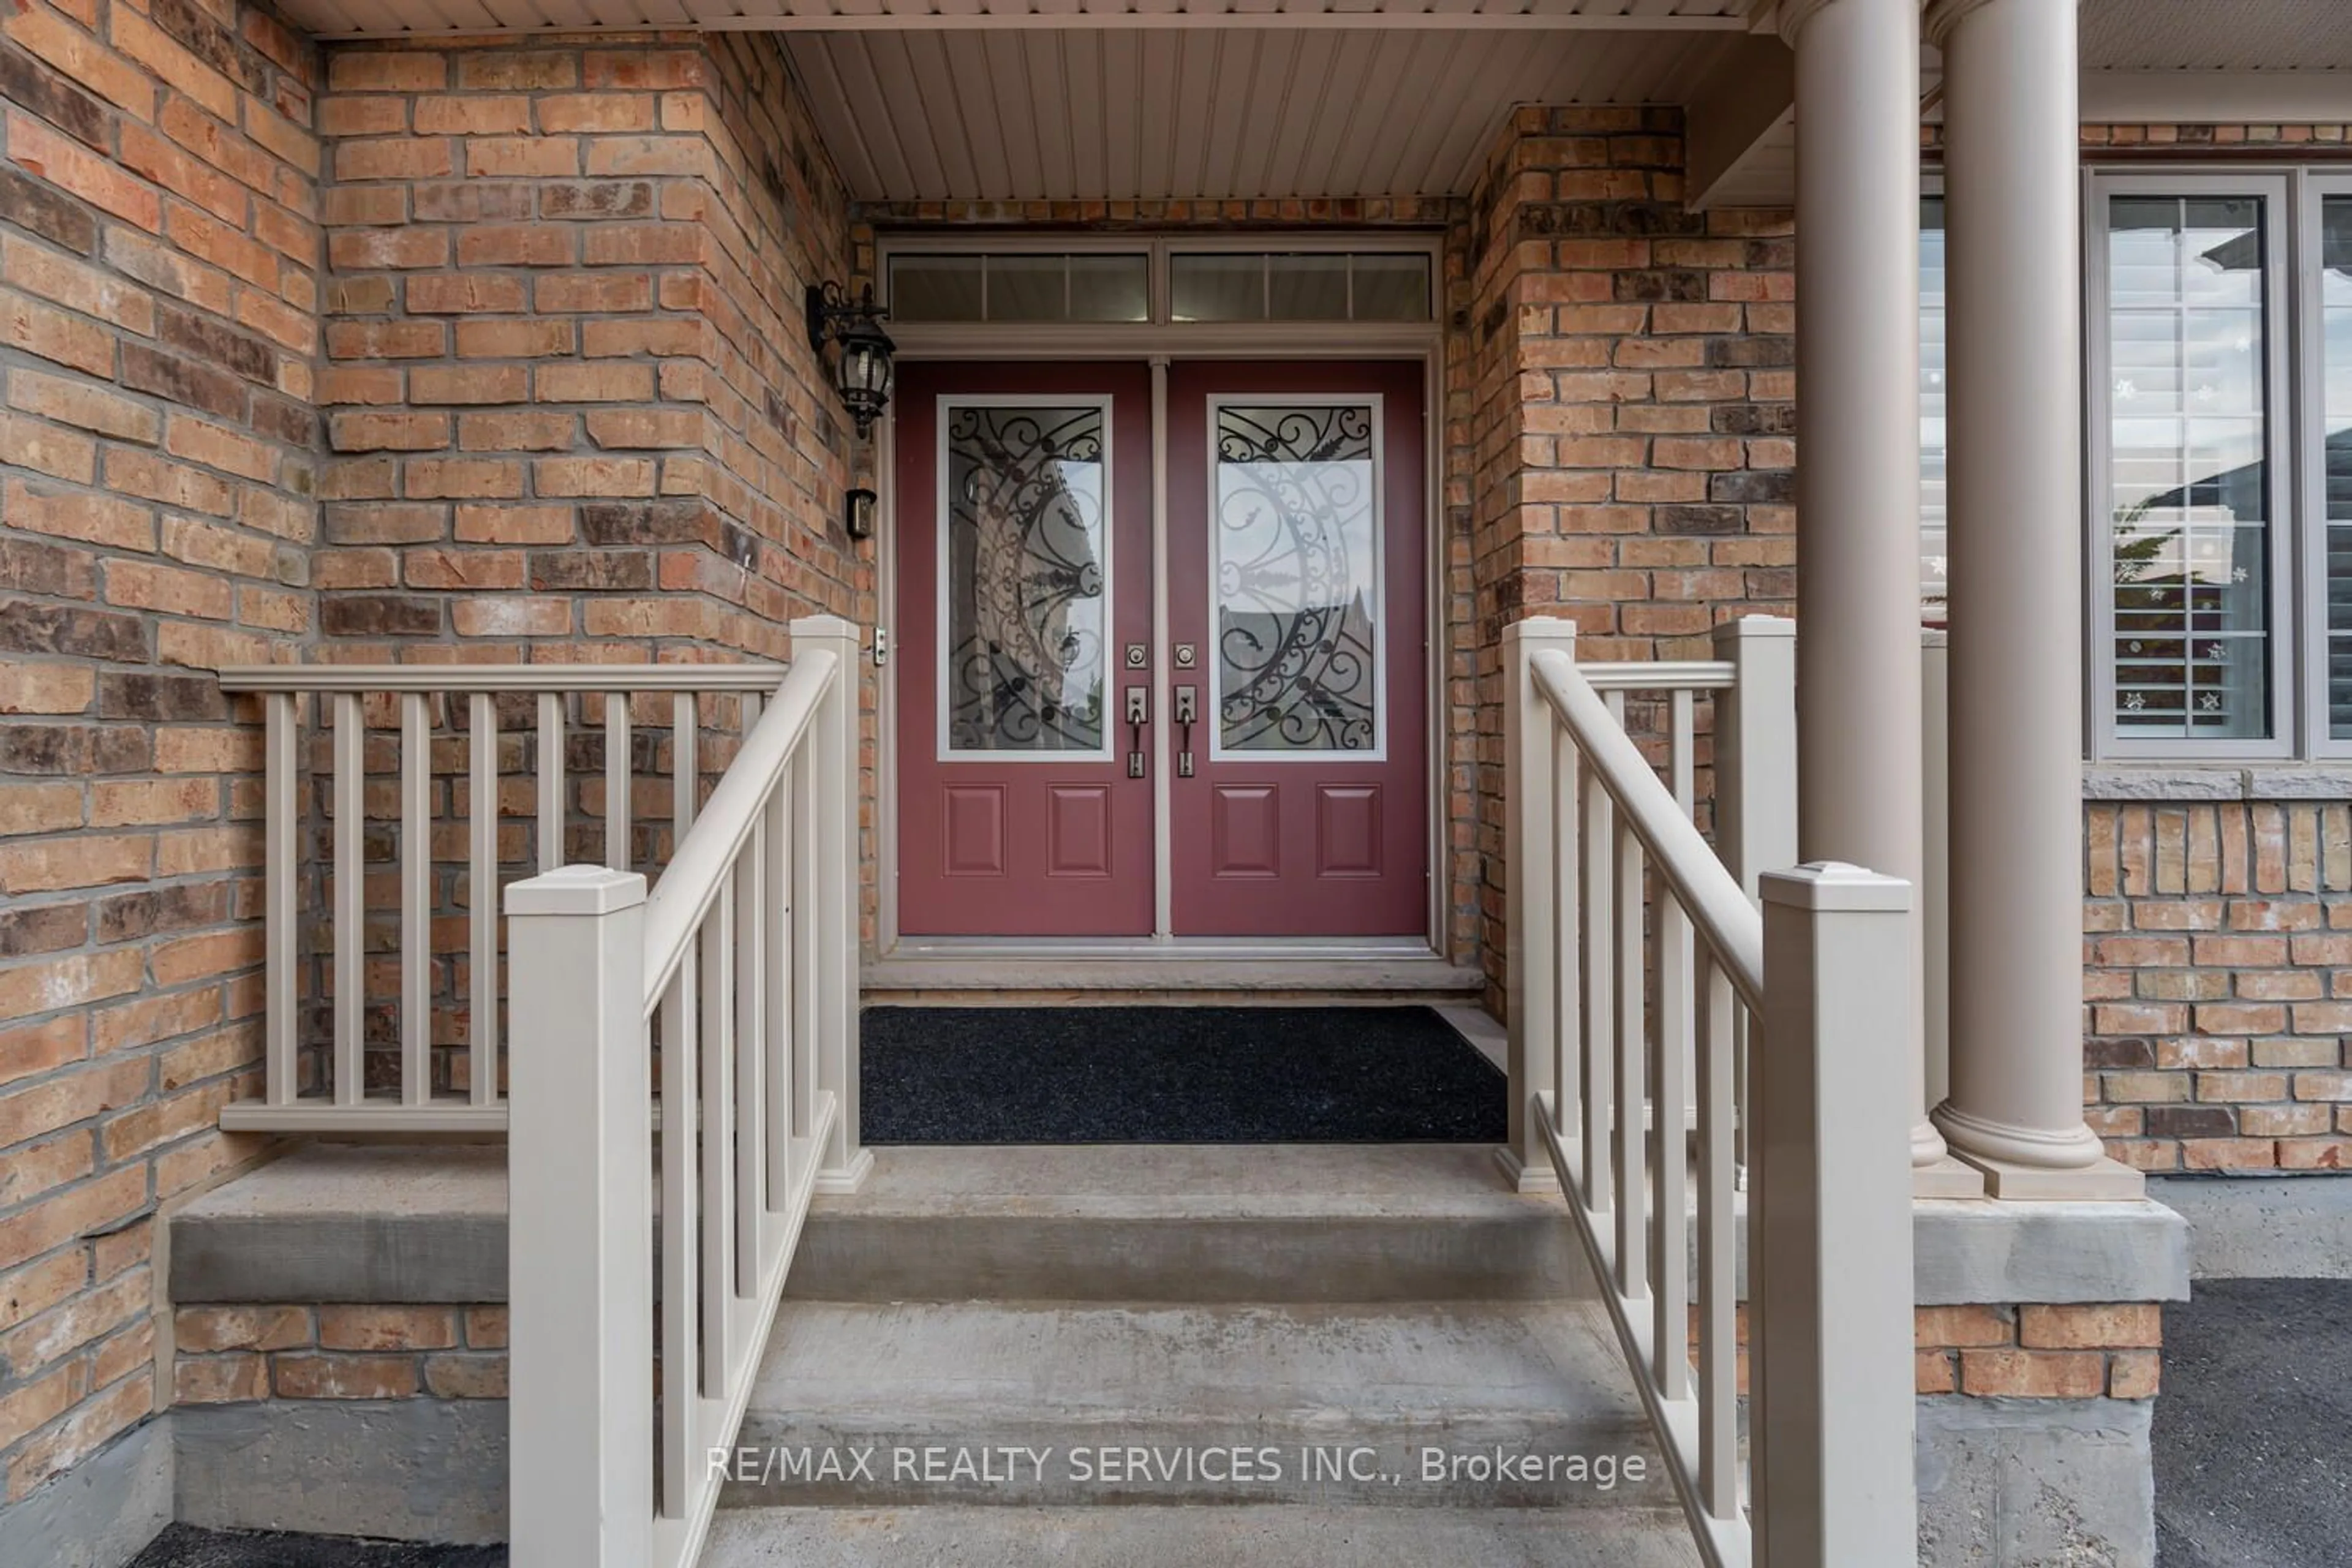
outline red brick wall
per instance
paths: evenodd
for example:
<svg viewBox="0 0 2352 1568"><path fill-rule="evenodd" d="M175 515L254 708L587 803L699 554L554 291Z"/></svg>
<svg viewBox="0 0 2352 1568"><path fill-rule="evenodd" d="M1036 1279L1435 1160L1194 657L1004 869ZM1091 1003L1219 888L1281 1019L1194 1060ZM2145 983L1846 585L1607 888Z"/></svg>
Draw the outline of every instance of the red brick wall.
<svg viewBox="0 0 2352 1568"><path fill-rule="evenodd" d="M425 47L352 46L331 50L319 118L331 157L324 403L335 457L323 476L327 546L319 562L322 631L341 658L610 659L786 654L785 620L816 609L868 619L871 572L837 521L851 442L797 323L801 286L847 268L845 197L800 113L772 41L656 35L625 45L573 37Z"/></svg>
<svg viewBox="0 0 2352 1568"><path fill-rule="evenodd" d="M1793 246L1790 214L1748 211L1695 214L1683 208L1681 112L1664 109L1520 109L1499 140L1471 205L1469 443L1474 452L1469 573L1475 594L1482 951L1492 1000L1499 1002L1503 943L1501 627L1527 615L1558 615L1578 623L1580 657L1604 660L1705 657L1712 626L1742 614L1788 614L1793 606Z"/></svg>
<svg viewBox="0 0 2352 1568"><path fill-rule="evenodd" d="M323 659L415 662L721 660L788 656L787 621L820 610L871 623L872 559L842 531L841 500L856 445L799 322L803 287L848 270L846 198L803 115L773 40L748 35L652 35L618 44L598 35L331 47L318 111L329 158L323 405L328 413L323 544L316 563ZM467 1033L462 838L438 862L436 1017L440 1088L462 1086ZM641 700L630 863L656 875L670 852L668 699ZM603 701L574 702L565 760L572 783L567 858L604 858ZM396 854L395 746L373 746L370 858L388 868ZM463 796L463 710L436 707L436 801L453 830ZM705 702L701 773L707 790L731 756L734 705ZM368 1074L376 1088L394 1080L398 1034L387 980ZM534 742L507 749L509 810L529 817ZM528 875L539 855L525 820L501 837L504 879ZM398 884L389 875L372 879L368 912L391 948ZM501 708L502 732L531 731L528 700ZM329 1029L317 1005L305 1038L320 1060ZM331 946L322 929L307 942L315 964Z"/></svg>
<svg viewBox="0 0 2352 1568"><path fill-rule="evenodd" d="M2086 1100L2090 1122L2117 1158L2148 1170L2336 1170L2352 1163L2352 1074L2344 1071L2343 1039L2352 1028L2352 810L2340 800L2095 800L2086 806Z"/></svg>
<svg viewBox="0 0 2352 1568"><path fill-rule="evenodd" d="M223 0L18 0L0 27L0 1502L16 1500L149 1412L152 1397L153 1208L250 1152L214 1130L221 1104L251 1089L258 1043L257 735L211 679L219 664L289 658L313 629L309 552L314 537L318 144L311 133L312 52L263 11Z"/></svg>
<svg viewBox="0 0 2352 1568"><path fill-rule="evenodd" d="M174 1313L173 1403L187 1405L247 1403L268 1399L320 1400L412 1398L504 1399L508 1394L508 1311L505 1306L259 1304L178 1308Z"/></svg>

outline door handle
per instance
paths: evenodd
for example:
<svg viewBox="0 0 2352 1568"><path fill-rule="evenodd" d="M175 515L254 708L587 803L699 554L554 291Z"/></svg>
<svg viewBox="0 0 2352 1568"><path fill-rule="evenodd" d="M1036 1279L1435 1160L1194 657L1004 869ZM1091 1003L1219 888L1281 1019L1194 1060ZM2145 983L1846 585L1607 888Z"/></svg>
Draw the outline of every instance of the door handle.
<svg viewBox="0 0 2352 1568"><path fill-rule="evenodd" d="M1176 687L1174 694L1174 718L1181 727L1180 748L1177 765L1177 776L1187 778L1194 776L1194 764L1190 735L1192 726L1196 721L1198 688L1189 685Z"/></svg>
<svg viewBox="0 0 2352 1568"><path fill-rule="evenodd" d="M1129 778L1139 779L1146 776L1146 753L1143 748L1142 729L1149 721L1149 690L1145 686L1129 686L1125 689L1124 699L1125 718L1129 729L1129 747L1127 756L1127 773Z"/></svg>

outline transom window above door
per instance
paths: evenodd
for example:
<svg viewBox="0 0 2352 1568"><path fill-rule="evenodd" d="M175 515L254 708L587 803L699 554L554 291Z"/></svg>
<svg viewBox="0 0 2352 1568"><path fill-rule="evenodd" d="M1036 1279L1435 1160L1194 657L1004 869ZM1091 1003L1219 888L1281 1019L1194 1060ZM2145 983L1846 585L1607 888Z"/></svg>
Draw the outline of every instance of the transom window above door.
<svg viewBox="0 0 2352 1568"><path fill-rule="evenodd" d="M887 308L894 323L921 325L1236 325L1253 323L1428 325L1436 320L1434 251L1412 237L1312 242L1302 239L1280 247L1250 247L1231 242L1160 239L1128 247L1089 248L1047 241L1004 248L955 244L929 237L886 242L882 269Z"/></svg>

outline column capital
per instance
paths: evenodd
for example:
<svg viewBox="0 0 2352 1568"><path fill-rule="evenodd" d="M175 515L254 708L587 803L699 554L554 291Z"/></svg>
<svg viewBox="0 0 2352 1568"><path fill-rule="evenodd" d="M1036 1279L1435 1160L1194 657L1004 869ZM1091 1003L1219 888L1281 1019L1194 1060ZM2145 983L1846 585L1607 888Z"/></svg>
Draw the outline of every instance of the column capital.
<svg viewBox="0 0 2352 1568"><path fill-rule="evenodd" d="M1992 3L1992 0L1925 0L1922 15L1923 37L1930 45L1941 50L1960 22L1975 12ZM2079 6L2079 0L2053 0L2053 3Z"/></svg>
<svg viewBox="0 0 2352 1568"><path fill-rule="evenodd" d="M1779 34L1789 46L1794 47L1806 23L1832 0L1780 0L1777 12L1776 22Z"/></svg>
<svg viewBox="0 0 2352 1568"><path fill-rule="evenodd" d="M1991 0L1926 0L1922 9L1922 36L1927 43L1940 50L1952 32L1966 16L1990 4Z"/></svg>

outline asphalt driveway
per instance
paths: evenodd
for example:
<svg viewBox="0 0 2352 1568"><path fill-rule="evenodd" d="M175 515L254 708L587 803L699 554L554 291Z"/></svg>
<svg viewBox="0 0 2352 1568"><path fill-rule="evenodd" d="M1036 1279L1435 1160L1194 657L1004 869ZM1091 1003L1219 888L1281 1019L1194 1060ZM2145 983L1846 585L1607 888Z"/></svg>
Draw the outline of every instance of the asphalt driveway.
<svg viewBox="0 0 2352 1568"><path fill-rule="evenodd" d="M2159 1568L2342 1568L2352 1563L2352 1280L2222 1279L2198 1282L2190 1301L2166 1310L2163 1386L2152 1417Z"/></svg>

